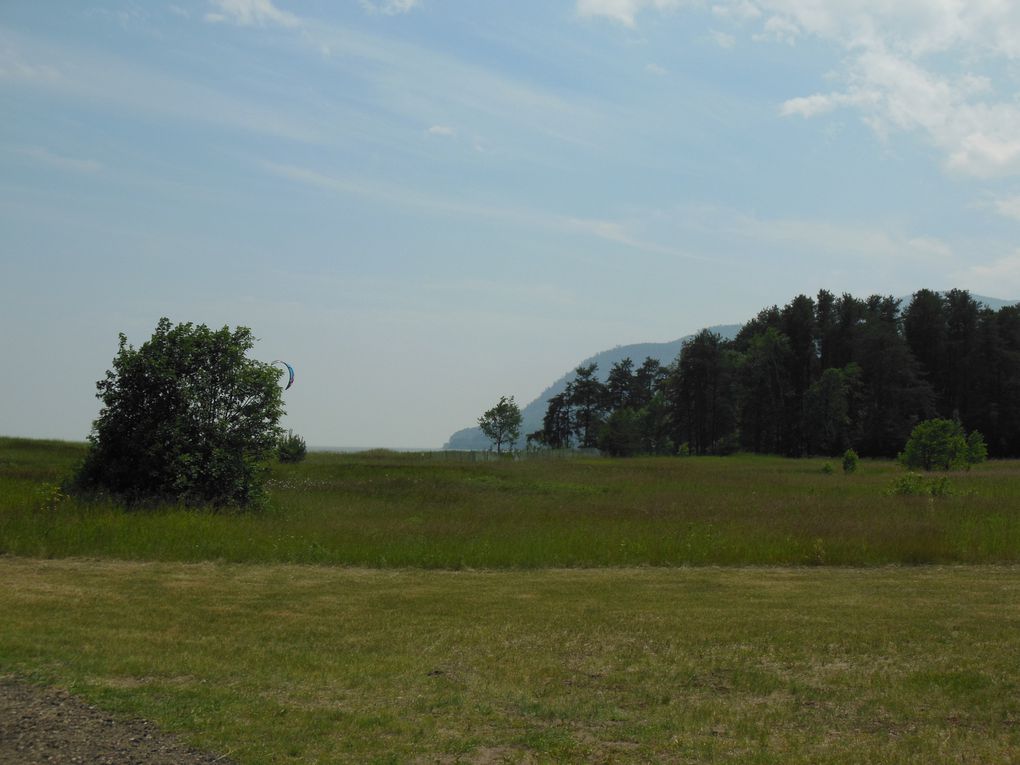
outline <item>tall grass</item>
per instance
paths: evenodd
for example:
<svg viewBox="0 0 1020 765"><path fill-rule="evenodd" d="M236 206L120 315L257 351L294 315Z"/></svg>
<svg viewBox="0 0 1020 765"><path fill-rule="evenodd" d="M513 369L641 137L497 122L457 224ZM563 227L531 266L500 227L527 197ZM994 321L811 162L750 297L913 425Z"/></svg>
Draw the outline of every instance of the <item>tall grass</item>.
<svg viewBox="0 0 1020 765"><path fill-rule="evenodd" d="M823 473L824 460L791 460L767 457L602 459L590 457L477 460L469 454L434 456L377 451L359 454L311 453L305 463L273 466L269 507L261 513L220 514L175 507L130 512L112 502L85 503L58 494L55 487L83 452L80 445L0 438L0 552L40 557L86 556L146 560L316 563L379 567L482 568L715 565L855 565L1020 562L1020 462L994 462L951 477L954 493L943 498L891 496L889 488L902 469L890 462L864 460L855 475Z"/></svg>

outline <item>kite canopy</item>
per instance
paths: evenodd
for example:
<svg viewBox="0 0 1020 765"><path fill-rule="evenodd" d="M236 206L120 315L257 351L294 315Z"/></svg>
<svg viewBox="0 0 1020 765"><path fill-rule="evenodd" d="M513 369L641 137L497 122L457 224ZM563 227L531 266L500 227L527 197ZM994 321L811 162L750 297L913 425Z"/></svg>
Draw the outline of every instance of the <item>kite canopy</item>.
<svg viewBox="0 0 1020 765"><path fill-rule="evenodd" d="M285 366L289 374L288 384L285 386L285 390L287 390L293 385L295 377L295 373L293 367L287 362L280 360L275 360L270 363L277 364L281 364Z"/></svg>

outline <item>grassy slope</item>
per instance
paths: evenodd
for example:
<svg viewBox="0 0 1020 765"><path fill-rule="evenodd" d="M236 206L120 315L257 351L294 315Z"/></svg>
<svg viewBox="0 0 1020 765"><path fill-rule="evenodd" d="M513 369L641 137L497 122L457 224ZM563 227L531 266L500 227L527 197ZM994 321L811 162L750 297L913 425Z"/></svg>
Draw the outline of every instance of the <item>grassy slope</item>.
<svg viewBox="0 0 1020 765"><path fill-rule="evenodd" d="M0 558L0 669L67 686L109 709L148 717L242 763L464 761L856 763L1013 762L1020 757L1020 568L1008 567L830 569L644 569L465 572L390 571L271 565L182 564Z"/></svg>

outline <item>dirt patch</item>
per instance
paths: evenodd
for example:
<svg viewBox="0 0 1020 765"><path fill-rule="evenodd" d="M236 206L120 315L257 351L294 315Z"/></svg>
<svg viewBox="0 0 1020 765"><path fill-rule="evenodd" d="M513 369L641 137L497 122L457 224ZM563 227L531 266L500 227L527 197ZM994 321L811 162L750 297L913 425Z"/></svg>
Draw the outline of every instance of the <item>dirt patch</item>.
<svg viewBox="0 0 1020 765"><path fill-rule="evenodd" d="M108 765L234 765L227 757L196 750L144 720L119 720L61 690L40 688L11 677L0 676L0 761L6 765L40 765L49 763Z"/></svg>

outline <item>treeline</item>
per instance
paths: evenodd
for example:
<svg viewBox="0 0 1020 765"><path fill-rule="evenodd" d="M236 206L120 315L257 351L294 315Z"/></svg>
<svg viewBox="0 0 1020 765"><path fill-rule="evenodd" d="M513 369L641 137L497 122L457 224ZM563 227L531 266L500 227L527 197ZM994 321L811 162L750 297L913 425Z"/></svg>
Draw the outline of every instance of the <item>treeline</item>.
<svg viewBox="0 0 1020 765"><path fill-rule="evenodd" d="M729 341L705 329L685 343L677 359L666 367L650 357L637 367L630 358L614 364L602 382L595 364L579 367L565 391L549 399L542 429L528 436L529 443L553 447L599 448L610 454L726 454L738 450L789 455L838 455L851 447L864 456L895 456L903 447L915 423L934 417L959 420L966 430L984 433L991 457L1020 456L1020 307L989 309L961 289L942 294L928 290L917 291L904 310L893 297L872 296L864 300L822 290L815 299L800 294L784 307L765 308Z"/></svg>

